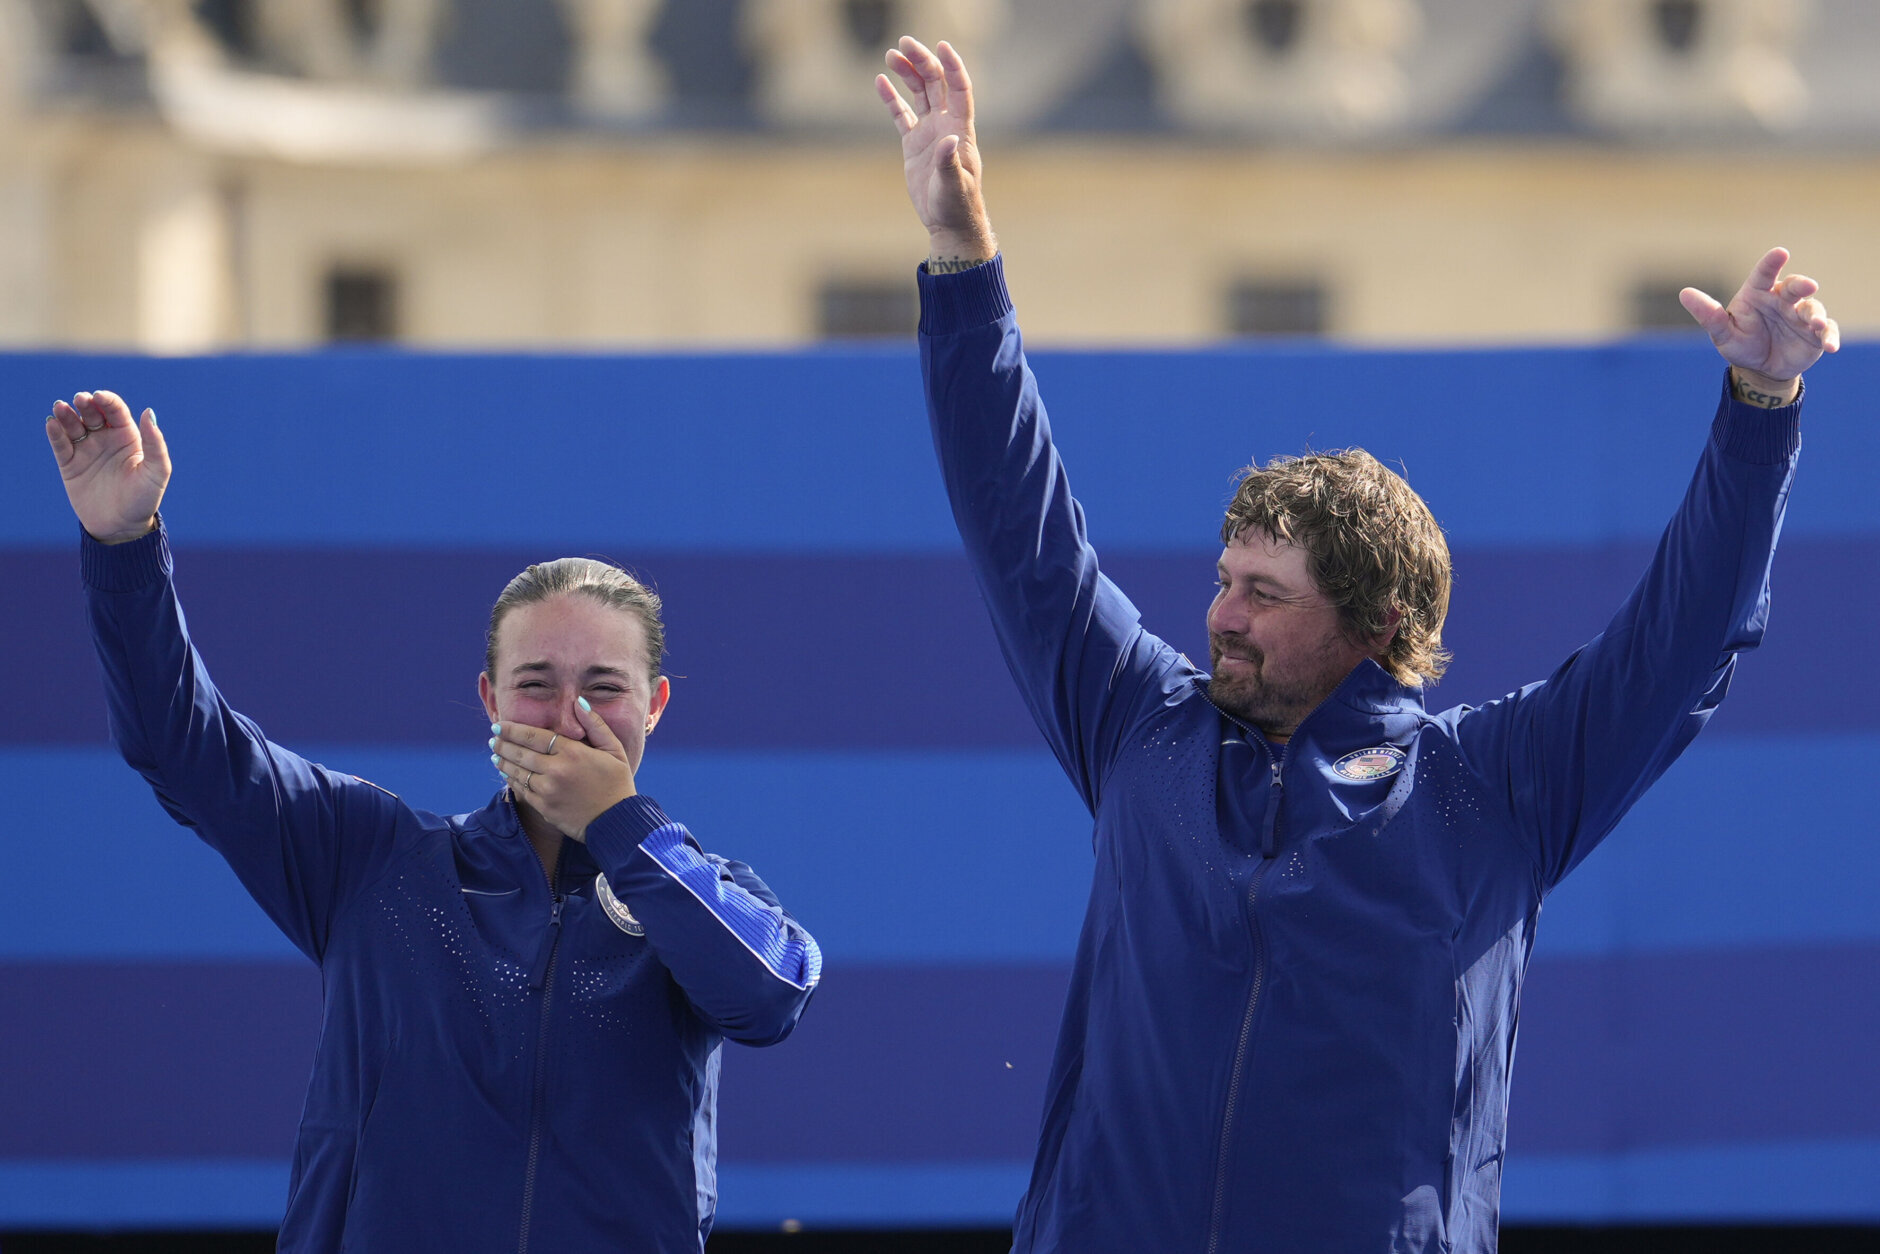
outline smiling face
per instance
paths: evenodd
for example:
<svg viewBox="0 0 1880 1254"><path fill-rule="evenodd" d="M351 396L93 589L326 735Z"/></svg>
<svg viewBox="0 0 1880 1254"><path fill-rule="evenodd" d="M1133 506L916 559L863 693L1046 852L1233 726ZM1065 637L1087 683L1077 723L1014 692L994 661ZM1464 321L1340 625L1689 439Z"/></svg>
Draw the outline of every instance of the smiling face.
<svg viewBox="0 0 1880 1254"><path fill-rule="evenodd" d="M1209 694L1220 708L1276 739L1284 739L1362 660L1380 653L1352 640L1343 626L1339 610L1327 602L1311 576L1307 550L1258 531L1241 534L1223 550L1218 566L1219 589L1207 615L1212 671Z"/></svg>
<svg viewBox="0 0 1880 1254"><path fill-rule="evenodd" d="M638 771L647 735L658 721L670 694L668 680L651 677L644 627L632 612L611 607L584 593L567 592L513 608L502 617L495 641L493 671L479 676L479 691L491 722L515 722L548 729L570 740L586 740L573 705L582 696L620 739L633 770Z"/></svg>

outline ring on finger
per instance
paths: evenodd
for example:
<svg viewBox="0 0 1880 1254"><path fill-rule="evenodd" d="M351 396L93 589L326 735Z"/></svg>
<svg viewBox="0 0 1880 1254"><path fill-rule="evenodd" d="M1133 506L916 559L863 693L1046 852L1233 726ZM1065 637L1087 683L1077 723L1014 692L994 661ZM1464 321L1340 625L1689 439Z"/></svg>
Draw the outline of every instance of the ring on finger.
<svg viewBox="0 0 1880 1254"><path fill-rule="evenodd" d="M83 422L81 418L81 424L87 433L94 433L103 429L107 424L101 423L95 427Z"/></svg>
<svg viewBox="0 0 1880 1254"><path fill-rule="evenodd" d="M526 791L533 792L532 783L535 773L532 769L528 773L523 786Z"/></svg>
<svg viewBox="0 0 1880 1254"><path fill-rule="evenodd" d="M555 751L555 746L559 738L559 733L555 733L551 735L551 739L544 751L545 755L552 755Z"/></svg>
<svg viewBox="0 0 1880 1254"><path fill-rule="evenodd" d="M83 441L88 438L91 430L87 429L82 433L75 437L70 437L70 443L75 446L78 443Z"/></svg>

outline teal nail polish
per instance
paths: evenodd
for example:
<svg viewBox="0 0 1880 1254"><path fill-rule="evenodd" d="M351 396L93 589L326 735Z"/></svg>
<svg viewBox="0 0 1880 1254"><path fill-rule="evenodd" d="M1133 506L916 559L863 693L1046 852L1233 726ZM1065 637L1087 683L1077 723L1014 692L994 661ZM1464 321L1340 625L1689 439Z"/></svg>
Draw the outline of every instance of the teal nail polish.
<svg viewBox="0 0 1880 1254"><path fill-rule="evenodd" d="M578 698L578 703L583 710L590 713L592 712L591 705L585 697Z"/></svg>
<svg viewBox="0 0 1880 1254"><path fill-rule="evenodd" d="M501 735L501 723L493 722L490 726L491 732L496 735Z"/></svg>
<svg viewBox="0 0 1880 1254"><path fill-rule="evenodd" d="M497 740L493 735L488 741L488 746L493 752L497 746Z"/></svg>
<svg viewBox="0 0 1880 1254"><path fill-rule="evenodd" d="M492 765L500 769L501 764L501 760L496 754L490 754L490 760Z"/></svg>

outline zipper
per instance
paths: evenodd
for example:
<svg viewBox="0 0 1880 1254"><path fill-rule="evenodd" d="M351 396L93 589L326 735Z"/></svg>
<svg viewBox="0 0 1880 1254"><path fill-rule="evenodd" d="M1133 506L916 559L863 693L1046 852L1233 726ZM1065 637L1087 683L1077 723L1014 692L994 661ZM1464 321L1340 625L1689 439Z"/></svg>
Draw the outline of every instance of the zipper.
<svg viewBox="0 0 1880 1254"><path fill-rule="evenodd" d="M1247 1000L1233 1063L1223 1117L1215 1190L1205 1254L1218 1254L1225 1211L1231 1142L1254 1018L1263 987L1266 970L1266 955L1255 909L1263 880L1277 853L1279 811L1284 797L1283 765L1305 722L1331 698L1329 694L1299 722L1277 755L1264 733L1251 728L1271 757L1271 797L1262 825L1260 862L1249 884L1246 901L1247 916L1254 947L1254 978ZM1217 711L1239 727L1241 722L1221 709L1204 690L1204 696Z"/></svg>
<svg viewBox="0 0 1880 1254"><path fill-rule="evenodd" d="M552 902L548 931L538 955L530 986L541 986L542 996L531 1100L529 1148L526 1163L519 1233L518 1254L528 1254L534 1195L544 1133L548 1043L551 1007L564 901L561 882L564 859L557 857L555 874L549 880Z"/></svg>
<svg viewBox="0 0 1880 1254"><path fill-rule="evenodd" d="M1255 976L1247 1001L1233 1065L1223 1118L1221 1144L1217 1166L1217 1179L1206 1249L1208 1254L1218 1254L1228 1181L1229 1151L1246 1057L1249 1049L1254 1016L1263 986L1266 967L1264 945L1256 926L1253 931L1255 951ZM1271 861L1263 859L1249 886L1247 904L1250 917L1256 903L1260 886Z"/></svg>

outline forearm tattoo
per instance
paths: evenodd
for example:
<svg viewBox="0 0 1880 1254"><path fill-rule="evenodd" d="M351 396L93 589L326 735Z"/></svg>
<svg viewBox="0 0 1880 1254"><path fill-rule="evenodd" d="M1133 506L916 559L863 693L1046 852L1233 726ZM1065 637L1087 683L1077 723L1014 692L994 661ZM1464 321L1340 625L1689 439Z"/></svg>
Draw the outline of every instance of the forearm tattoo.
<svg viewBox="0 0 1880 1254"><path fill-rule="evenodd" d="M975 259L960 257L939 258L930 256L925 264L928 274L946 274L962 272L988 264L991 258Z"/></svg>

